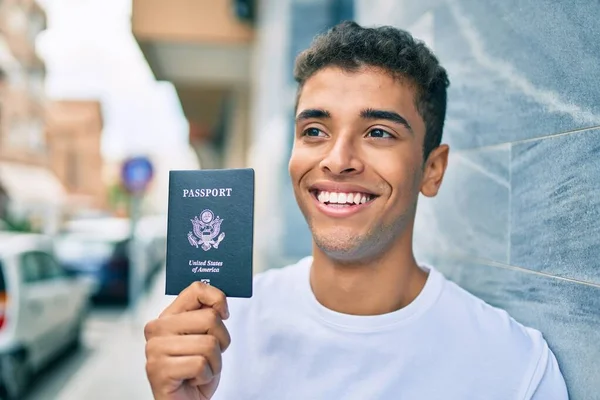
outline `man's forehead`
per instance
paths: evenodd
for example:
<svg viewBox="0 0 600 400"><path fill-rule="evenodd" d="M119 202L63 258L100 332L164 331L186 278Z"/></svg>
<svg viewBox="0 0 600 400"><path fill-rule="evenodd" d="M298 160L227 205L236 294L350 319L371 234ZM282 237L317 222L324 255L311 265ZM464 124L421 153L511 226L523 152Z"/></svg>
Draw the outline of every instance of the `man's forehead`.
<svg viewBox="0 0 600 400"><path fill-rule="evenodd" d="M316 73L307 80L299 90L297 96L297 109L304 108L322 108L328 105L332 108L342 105L349 105L356 104L356 109L362 109L366 107L379 108L384 108L408 106L414 102L415 96L413 85L394 78L389 74L375 69L364 69L354 72L345 71L339 68L329 67Z"/></svg>
<svg viewBox="0 0 600 400"><path fill-rule="evenodd" d="M387 89L393 82L402 86L402 80L394 79L392 75L380 69L372 68L361 68L354 71L350 71L337 67L325 67L317 72L306 80L303 87L313 89L322 89L339 87L339 86L351 88L362 87L366 87Z"/></svg>

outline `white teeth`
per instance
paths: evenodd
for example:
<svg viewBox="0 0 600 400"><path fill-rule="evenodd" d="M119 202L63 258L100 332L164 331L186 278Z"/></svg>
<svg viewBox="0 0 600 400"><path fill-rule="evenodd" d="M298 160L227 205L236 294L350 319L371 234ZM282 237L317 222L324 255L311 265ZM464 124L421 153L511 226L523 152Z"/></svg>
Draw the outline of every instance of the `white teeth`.
<svg viewBox="0 0 600 400"><path fill-rule="evenodd" d="M319 191L317 195L318 201L322 203L345 204L363 204L371 200L371 195L359 193L328 192L324 191Z"/></svg>

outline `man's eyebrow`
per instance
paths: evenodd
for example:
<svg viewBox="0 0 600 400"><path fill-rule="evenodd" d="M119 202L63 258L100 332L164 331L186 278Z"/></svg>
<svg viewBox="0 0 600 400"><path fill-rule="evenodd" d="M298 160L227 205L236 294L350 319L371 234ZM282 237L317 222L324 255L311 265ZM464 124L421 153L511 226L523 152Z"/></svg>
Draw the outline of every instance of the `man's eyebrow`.
<svg viewBox="0 0 600 400"><path fill-rule="evenodd" d="M361 112L361 117L365 119L377 119L388 120L395 123L403 125L409 130L412 134L413 132L412 128L406 119L399 114L393 111L380 110L372 109L366 109Z"/></svg>
<svg viewBox="0 0 600 400"><path fill-rule="evenodd" d="M321 119L330 118L331 116L329 112L325 110L321 109L305 109L296 116L296 121L298 122L302 120L311 119Z"/></svg>

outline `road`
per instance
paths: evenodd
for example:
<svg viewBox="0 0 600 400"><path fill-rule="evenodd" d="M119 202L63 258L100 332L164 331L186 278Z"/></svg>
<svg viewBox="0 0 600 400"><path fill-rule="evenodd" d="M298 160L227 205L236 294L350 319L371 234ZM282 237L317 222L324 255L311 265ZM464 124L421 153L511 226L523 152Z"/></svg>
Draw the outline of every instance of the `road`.
<svg viewBox="0 0 600 400"><path fill-rule="evenodd" d="M104 307L93 307L86 323L83 335L82 346L74 351L70 351L66 354L53 362L36 376L30 392L24 400L54 400L61 397L61 393L73 380L78 378L78 372L105 347L111 339L111 335L123 320L125 309L121 307Z"/></svg>
<svg viewBox="0 0 600 400"><path fill-rule="evenodd" d="M64 355L35 377L29 393L23 400L141 400L153 398L145 373L145 341L143 331L144 323L157 316L173 299L164 295L164 269L140 299L134 313L122 307L93 307L85 325L81 347Z"/></svg>

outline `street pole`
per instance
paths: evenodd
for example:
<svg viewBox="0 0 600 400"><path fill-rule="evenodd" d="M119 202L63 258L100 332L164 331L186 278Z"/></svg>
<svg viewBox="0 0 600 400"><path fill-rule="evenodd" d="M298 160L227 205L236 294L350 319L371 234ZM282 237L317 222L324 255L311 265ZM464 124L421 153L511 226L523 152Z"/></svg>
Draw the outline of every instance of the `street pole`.
<svg viewBox="0 0 600 400"><path fill-rule="evenodd" d="M128 280L128 307L134 329L137 329L136 322L137 307L139 298L143 288L142 279L146 277L141 275L143 270L141 263L146 261L142 257L138 232L138 224L141 217L142 200L150 182L153 176L153 169L152 164L148 158L144 157L134 157L126 160L122 166L122 182L129 194L129 208L130 230L128 252L129 257Z"/></svg>
<svg viewBox="0 0 600 400"><path fill-rule="evenodd" d="M138 238L138 225L141 214L141 207L143 194L136 192L130 194L130 237L128 250L129 258L128 287L128 304L133 325L135 325L138 301L141 294L140 257L139 250L140 245Z"/></svg>

